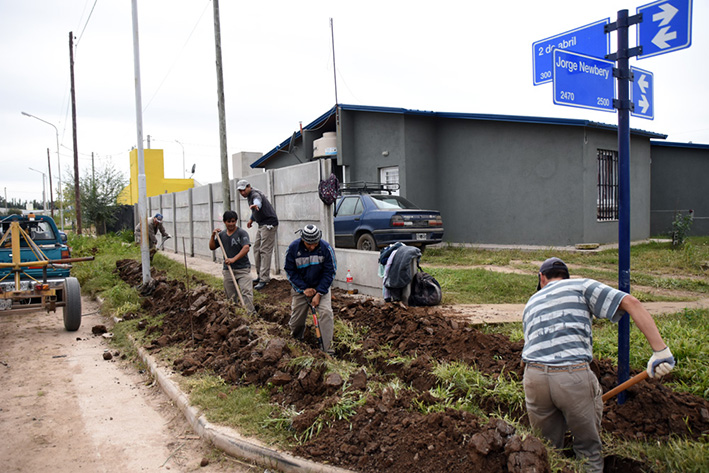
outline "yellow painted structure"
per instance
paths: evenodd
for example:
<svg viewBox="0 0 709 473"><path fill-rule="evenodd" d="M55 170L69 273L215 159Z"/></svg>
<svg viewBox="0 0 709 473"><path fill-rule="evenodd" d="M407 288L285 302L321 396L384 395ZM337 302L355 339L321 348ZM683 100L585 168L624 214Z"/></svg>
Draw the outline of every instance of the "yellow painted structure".
<svg viewBox="0 0 709 473"><path fill-rule="evenodd" d="M156 195L183 191L194 187L194 179L168 179L164 177L164 158L162 149L144 149L144 164L145 168L147 197L157 196ZM138 176L139 172L138 159L138 149L133 149L130 153L130 184L123 189L119 195L117 200L119 204L127 204L132 205L138 202Z"/></svg>

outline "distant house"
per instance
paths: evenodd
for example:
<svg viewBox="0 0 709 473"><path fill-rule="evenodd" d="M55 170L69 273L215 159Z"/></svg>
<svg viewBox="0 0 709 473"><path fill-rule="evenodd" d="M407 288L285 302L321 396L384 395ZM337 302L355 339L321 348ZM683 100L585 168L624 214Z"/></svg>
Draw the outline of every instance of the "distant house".
<svg viewBox="0 0 709 473"><path fill-rule="evenodd" d="M146 180L146 189L147 197L174 192L178 192L195 187L195 182L192 178L186 179L165 178L164 173L164 158L162 149L144 149L144 164ZM119 204L132 205L138 203L138 180L139 174L138 153L138 149L132 149L129 154L130 164L130 180L128 185L122 190L117 199Z"/></svg>
<svg viewBox="0 0 709 473"><path fill-rule="evenodd" d="M252 168L276 169L316 159L333 159L333 171L343 181L399 182L401 194L421 207L439 209L443 216L447 242L481 244L572 245L582 243L609 243L618 241L618 151L616 126L585 120L499 115L434 112L343 104L333 108L251 164ZM651 237L651 184L655 183L650 159L660 146L650 139L665 139L666 135L634 129L631 133L631 241ZM334 156L328 155L319 144L324 133L336 132Z"/></svg>

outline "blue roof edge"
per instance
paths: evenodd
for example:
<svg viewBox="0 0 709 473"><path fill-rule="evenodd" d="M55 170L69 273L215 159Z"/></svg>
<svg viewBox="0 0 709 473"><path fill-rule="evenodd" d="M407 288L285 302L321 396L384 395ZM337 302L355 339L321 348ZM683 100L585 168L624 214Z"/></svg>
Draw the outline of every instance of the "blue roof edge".
<svg viewBox="0 0 709 473"><path fill-rule="evenodd" d="M668 147L683 148L698 149L702 149L709 150L709 144L693 143L668 142L662 142L651 140L650 142L651 146Z"/></svg>
<svg viewBox="0 0 709 473"><path fill-rule="evenodd" d="M402 108L344 104L339 104L340 109L348 111L360 111L367 112L425 116L429 117L476 120L501 121L524 123L589 127L606 130L617 130L617 126L588 120L529 116L464 113L428 111L406 109ZM295 135L287 139L250 165L251 168L256 168L282 150L287 148L293 138L299 138L301 134L299 130ZM321 124L336 112L337 104L322 115L304 127L304 129L314 128ZM669 135L631 128L631 134L652 138L665 139Z"/></svg>

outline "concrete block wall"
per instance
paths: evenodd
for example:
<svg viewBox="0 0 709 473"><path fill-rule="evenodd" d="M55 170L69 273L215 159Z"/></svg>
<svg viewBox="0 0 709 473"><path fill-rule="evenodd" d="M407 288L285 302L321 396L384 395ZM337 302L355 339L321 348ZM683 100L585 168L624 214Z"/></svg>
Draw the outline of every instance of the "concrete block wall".
<svg viewBox="0 0 709 473"><path fill-rule="evenodd" d="M272 274L284 275L283 268L285 253L290 243L299 237L297 231L307 224L312 223L323 229L323 239L332 243L332 208L324 205L318 195L318 184L323 175L329 175L329 169L320 162L315 161L285 168L271 170L230 180L232 207L239 215L239 226L248 232L252 241L256 238L257 225L247 228L250 212L247 201L236 190L236 183L241 179L247 179L252 187L264 192L274 207L279 217L279 227L277 235L277 245L272 262ZM163 194L148 198L147 205L149 217L159 212L164 216L163 224L172 237L165 245L165 250L183 253L183 247L188 255L202 257L216 261L222 261L221 251L209 251L208 244L212 230L216 227L223 228L222 216L224 207L220 182L206 185L171 194ZM378 276L378 261L379 253L336 248L337 272L334 286L346 289L346 276L348 268L353 273L355 286L361 294L382 297L381 280ZM249 254L250 260L253 264L253 255Z"/></svg>

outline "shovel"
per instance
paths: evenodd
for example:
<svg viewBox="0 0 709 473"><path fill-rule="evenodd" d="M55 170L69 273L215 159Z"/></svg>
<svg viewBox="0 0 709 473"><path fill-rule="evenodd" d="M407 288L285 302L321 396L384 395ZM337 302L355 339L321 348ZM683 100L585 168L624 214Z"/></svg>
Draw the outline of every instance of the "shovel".
<svg viewBox="0 0 709 473"><path fill-rule="evenodd" d="M602 397L602 401L605 402L619 393L627 389L641 381L645 380L648 376L647 371L644 371L639 374L617 386L606 393Z"/></svg>
<svg viewBox="0 0 709 473"><path fill-rule="evenodd" d="M316 337L317 337L319 346L322 351L325 351L324 344L320 330L316 311L314 307L308 302L308 306L312 314L313 318L313 324L315 329Z"/></svg>
<svg viewBox="0 0 709 473"><path fill-rule="evenodd" d="M171 238L170 236L166 236L168 237L163 237L161 240L161 242L158 249L160 250L164 250L164 245L167 240Z"/></svg>

